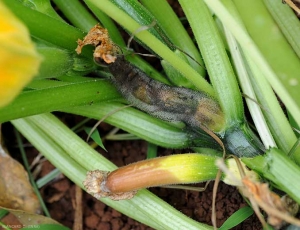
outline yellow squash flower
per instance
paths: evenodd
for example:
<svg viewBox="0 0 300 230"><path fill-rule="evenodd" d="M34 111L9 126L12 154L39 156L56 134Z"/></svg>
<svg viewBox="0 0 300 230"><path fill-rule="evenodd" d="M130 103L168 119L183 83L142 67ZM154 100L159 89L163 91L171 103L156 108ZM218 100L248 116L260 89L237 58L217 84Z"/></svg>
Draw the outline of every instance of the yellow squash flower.
<svg viewBox="0 0 300 230"><path fill-rule="evenodd" d="M19 93L22 89L37 73L40 65L41 59L36 50L32 41L31 41L29 33L27 29L0 0L0 108L10 103Z"/></svg>

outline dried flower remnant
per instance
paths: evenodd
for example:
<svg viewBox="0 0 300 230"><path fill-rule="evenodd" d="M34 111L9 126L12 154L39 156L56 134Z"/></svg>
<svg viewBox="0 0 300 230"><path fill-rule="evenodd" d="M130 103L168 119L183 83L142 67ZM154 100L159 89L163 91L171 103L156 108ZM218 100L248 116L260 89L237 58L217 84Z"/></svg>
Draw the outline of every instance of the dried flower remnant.
<svg viewBox="0 0 300 230"><path fill-rule="evenodd" d="M290 214L289 209L283 200L275 193L270 190L268 184L255 181L251 178L247 176L242 176L244 177L240 180L236 178L232 178L232 180L239 181L240 185L238 187L243 195L248 198L252 206L252 207L263 226L266 227L266 223L262 216L262 215L259 209L260 208L264 210L268 216L268 223L277 229L280 229L285 223L289 223L300 227L300 220L295 218ZM234 176L228 168L227 168L222 160L218 160L216 163L221 170L228 176Z"/></svg>
<svg viewBox="0 0 300 230"><path fill-rule="evenodd" d="M107 179L109 172L107 172L99 170L93 170L95 171L91 171L87 172L87 175L85 180L83 184L87 191L89 193L98 199L102 198L107 197L113 200L120 200L129 199L133 198L137 191L124 192L116 193L112 192L108 189L106 185Z"/></svg>
<svg viewBox="0 0 300 230"><path fill-rule="evenodd" d="M103 59L107 64L113 63L116 59L116 55L120 52L120 50L111 40L108 34L108 31L97 24L98 25L94 26L84 38L83 40L78 39L77 43L78 43L76 50L77 53L80 54L83 47L84 46L89 44L95 46L94 56L95 60Z"/></svg>

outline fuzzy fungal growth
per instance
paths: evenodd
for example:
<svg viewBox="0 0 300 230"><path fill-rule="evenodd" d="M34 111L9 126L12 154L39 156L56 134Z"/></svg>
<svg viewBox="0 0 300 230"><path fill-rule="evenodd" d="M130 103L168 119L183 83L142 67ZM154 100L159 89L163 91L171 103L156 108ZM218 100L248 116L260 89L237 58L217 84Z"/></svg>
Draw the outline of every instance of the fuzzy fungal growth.
<svg viewBox="0 0 300 230"><path fill-rule="evenodd" d="M151 79L143 72L125 60L124 57L119 57L113 63L108 66L110 71L113 75L112 79L115 85L123 96L131 103L138 108L154 116L167 121L180 121L192 127L199 127L204 126L215 132L220 132L224 127L224 116L218 103L204 93L181 87L172 87Z"/></svg>

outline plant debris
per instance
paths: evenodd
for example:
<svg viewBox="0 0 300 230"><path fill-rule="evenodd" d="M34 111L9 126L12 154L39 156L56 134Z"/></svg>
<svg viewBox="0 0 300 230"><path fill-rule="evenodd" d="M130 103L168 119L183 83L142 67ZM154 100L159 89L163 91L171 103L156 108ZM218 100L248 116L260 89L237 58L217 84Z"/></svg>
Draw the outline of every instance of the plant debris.
<svg viewBox="0 0 300 230"><path fill-rule="evenodd" d="M29 181L27 173L21 164L12 158L10 156L1 144L0 146L0 206L12 209L23 210L30 213L40 213L41 211L40 204L36 195L33 190Z"/></svg>

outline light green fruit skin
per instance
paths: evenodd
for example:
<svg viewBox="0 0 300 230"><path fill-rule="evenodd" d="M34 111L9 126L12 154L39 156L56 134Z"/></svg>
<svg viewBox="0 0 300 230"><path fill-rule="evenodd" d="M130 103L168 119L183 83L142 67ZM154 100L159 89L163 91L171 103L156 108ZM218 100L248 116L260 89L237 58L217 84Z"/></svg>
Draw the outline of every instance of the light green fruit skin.
<svg viewBox="0 0 300 230"><path fill-rule="evenodd" d="M113 193L127 192L144 188L163 185L177 184L194 183L211 180L213 180L217 173L218 169L215 162L218 157L211 156L207 156L203 154L178 154L176 155L166 156L137 162L120 168L110 173L107 178L106 186L109 191Z"/></svg>

